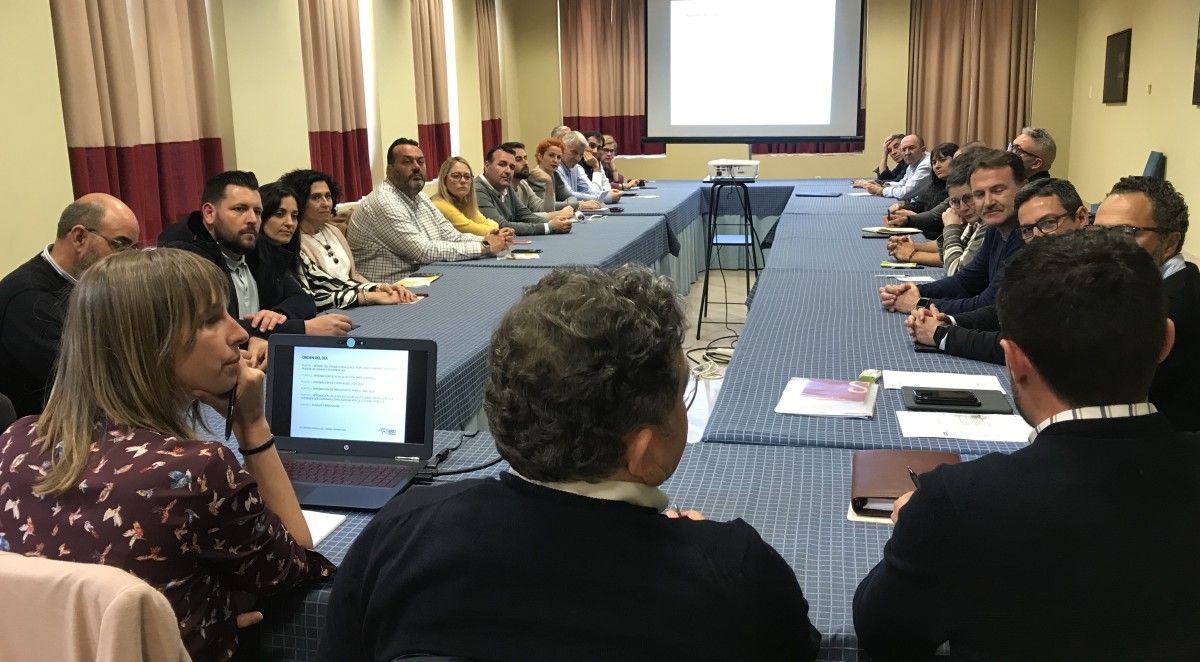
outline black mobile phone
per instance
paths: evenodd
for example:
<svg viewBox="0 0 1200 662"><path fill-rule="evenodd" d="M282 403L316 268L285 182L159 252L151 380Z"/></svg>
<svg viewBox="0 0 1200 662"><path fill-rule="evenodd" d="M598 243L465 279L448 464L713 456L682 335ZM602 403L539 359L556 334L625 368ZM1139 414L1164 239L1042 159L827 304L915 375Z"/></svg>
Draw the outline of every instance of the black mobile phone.
<svg viewBox="0 0 1200 662"><path fill-rule="evenodd" d="M922 405L978 406L980 402L973 392L962 390L921 389L914 389L914 403Z"/></svg>
<svg viewBox="0 0 1200 662"><path fill-rule="evenodd" d="M612 213L621 213L624 211L623 207L617 206L609 206L607 210Z"/></svg>
<svg viewBox="0 0 1200 662"><path fill-rule="evenodd" d="M939 353L942 351L936 347L913 342L913 347L914 351L918 353Z"/></svg>
<svg viewBox="0 0 1200 662"><path fill-rule="evenodd" d="M512 254L539 254L543 251L540 249L518 248L510 250Z"/></svg>

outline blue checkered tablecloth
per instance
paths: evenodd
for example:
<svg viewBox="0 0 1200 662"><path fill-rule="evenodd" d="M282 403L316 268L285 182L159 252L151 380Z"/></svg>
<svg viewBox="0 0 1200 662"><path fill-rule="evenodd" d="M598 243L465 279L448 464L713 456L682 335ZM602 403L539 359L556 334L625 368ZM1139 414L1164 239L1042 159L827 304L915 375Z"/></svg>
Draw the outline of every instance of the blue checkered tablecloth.
<svg viewBox="0 0 1200 662"><path fill-rule="evenodd" d="M798 448L713 444L689 445L675 474L662 487L675 505L703 512L709 519L725 521L740 517L752 525L793 568L810 607L810 619L823 636L820 660L865 660L858 648L852 620L852 596L859 581L881 557L882 548L892 529L886 525L851 522L845 518L850 491L850 451L830 448ZM313 660L324 623L331 585L324 584L309 588L282 613L268 615L260 645L264 659ZM318 546L318 550L337 563L369 521L370 514L349 513L346 521ZM485 433L469 440L443 465L448 469L478 466L497 456L491 436ZM507 468L506 462L482 471L441 480L492 476ZM458 433L438 432L435 446L440 449L458 441Z"/></svg>
<svg viewBox="0 0 1200 662"><path fill-rule="evenodd" d="M433 340L438 344L435 426L441 429L460 429L467 420L478 411L481 401L481 389L486 369L486 351L492 333L505 312L519 299L525 288L534 284L551 270L543 268L508 269L502 268L484 269L453 264L437 264L421 269L425 273L439 273L443 276L426 288L415 290L428 293L429 297L411 305L369 306L350 309L344 312L361 326L352 332L357 336Z"/></svg>
<svg viewBox="0 0 1200 662"><path fill-rule="evenodd" d="M668 231L665 219L660 215L619 215L613 214L594 220L576 224L568 234L522 236L517 239L531 241L529 245L513 245L514 249L533 249L542 251L537 259L523 260L489 258L451 263L456 267L476 269L487 268L525 268L544 269L579 265L610 268L630 262L651 265L668 253ZM434 263L422 271L441 271L446 263Z"/></svg>
<svg viewBox="0 0 1200 662"><path fill-rule="evenodd" d="M696 181L661 180L650 183L647 188L634 189L635 196L623 196L617 206L624 208L620 216L649 215L663 215L666 221L669 253L677 257L680 253L681 244L680 236L683 231L700 217L706 208L702 197L700 183Z"/></svg>

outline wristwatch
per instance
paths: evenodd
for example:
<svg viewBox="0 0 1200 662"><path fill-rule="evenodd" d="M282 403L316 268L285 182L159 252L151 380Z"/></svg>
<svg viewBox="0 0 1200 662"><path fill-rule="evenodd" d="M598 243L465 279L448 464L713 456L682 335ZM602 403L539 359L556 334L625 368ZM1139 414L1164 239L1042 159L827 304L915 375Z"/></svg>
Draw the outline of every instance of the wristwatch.
<svg viewBox="0 0 1200 662"><path fill-rule="evenodd" d="M928 308L932 305L932 300L928 297L920 297L917 302L916 307L919 308Z"/></svg>
<svg viewBox="0 0 1200 662"><path fill-rule="evenodd" d="M948 334L949 324L941 324L934 330L933 337L933 346L942 349L945 339Z"/></svg>

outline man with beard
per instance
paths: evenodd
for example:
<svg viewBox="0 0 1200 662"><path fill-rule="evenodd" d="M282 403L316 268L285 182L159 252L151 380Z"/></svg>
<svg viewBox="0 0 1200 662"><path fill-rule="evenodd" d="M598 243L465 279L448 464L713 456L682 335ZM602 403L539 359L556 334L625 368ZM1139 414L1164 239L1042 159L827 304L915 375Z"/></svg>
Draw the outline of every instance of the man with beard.
<svg viewBox="0 0 1200 662"><path fill-rule="evenodd" d="M910 283L883 286L879 290L880 303L888 311L909 313L915 308L935 305L943 312L952 314L970 311L994 303L1003 269L1012 255L1024 245L1019 231L1015 208L1016 193L1025 183L1024 165L1015 154L993 150L978 153L969 178L977 216L986 227L982 248L972 260L953 275L918 287Z"/></svg>
<svg viewBox="0 0 1200 662"><path fill-rule="evenodd" d="M373 282L393 282L434 261L454 261L475 259L504 252L511 245L512 237L496 228L483 237L459 232L436 208L424 191L426 160L416 140L400 138L392 143L387 152L387 178L367 196L351 218L348 240L360 272Z"/></svg>
<svg viewBox="0 0 1200 662"><path fill-rule="evenodd" d="M541 218L548 220L556 218L564 220L571 219L574 215L574 210L568 203L556 201L556 190L548 186L543 186L544 193L538 194L529 183L532 173L529 167L526 146L522 143L510 140L499 147L512 154L514 158L513 181L512 188L518 200ZM546 175L548 184L550 175Z"/></svg>
<svg viewBox="0 0 1200 662"><path fill-rule="evenodd" d="M257 366L265 365L267 344L266 338L273 333L328 335L345 335L350 329L350 319L342 315L316 316L315 301L304 290L288 265L283 264L269 241L259 237L262 209L257 180L253 173L244 171L227 171L215 175L206 182L199 211L193 212L187 220L164 229L157 240L160 246L189 250L210 260L226 274L229 286L229 314L240 322L250 335L248 346Z"/></svg>
<svg viewBox="0 0 1200 662"><path fill-rule="evenodd" d="M68 298L78 277L92 265L110 253L137 248L140 232L138 221L132 210L119 199L105 193L90 193L65 207L59 219L55 241L38 254L0 280L0 366L0 391L11 400L18 417L40 413L52 384Z"/></svg>
<svg viewBox="0 0 1200 662"><path fill-rule="evenodd" d="M1016 255L1006 271L997 301L1005 360L1017 409L1032 428L1029 445L1008 454L994 453L970 462L941 466L917 478L918 488L896 499L892 517L896 525L879 564L861 581L854 599L854 625L860 644L874 659L925 659L946 641L956 658L978 660L1200 660L1200 558L1194 553L1200 538L1194 522L1200 517L1200 435L1173 431L1170 420L1147 400L1157 367L1173 348L1176 327L1164 312L1164 281L1152 257L1121 230L1100 228L1039 239Z"/></svg>
<svg viewBox="0 0 1200 662"><path fill-rule="evenodd" d="M488 150L484 170L475 180L473 184L480 213L487 218L497 222L501 228L512 228L516 235L567 233L571 232L571 221L558 212L551 218L535 213L520 200L513 185L517 167L515 147L506 143Z"/></svg>

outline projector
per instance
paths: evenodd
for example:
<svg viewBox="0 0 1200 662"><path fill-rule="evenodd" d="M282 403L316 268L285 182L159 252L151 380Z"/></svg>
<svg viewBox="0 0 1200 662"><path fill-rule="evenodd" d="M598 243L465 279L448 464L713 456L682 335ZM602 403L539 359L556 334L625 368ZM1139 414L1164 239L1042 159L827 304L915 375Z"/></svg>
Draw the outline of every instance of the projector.
<svg viewBox="0 0 1200 662"><path fill-rule="evenodd" d="M733 181L743 180L750 181L755 181L758 175L759 161L749 160L717 159L708 162L708 181L718 181L722 180Z"/></svg>

